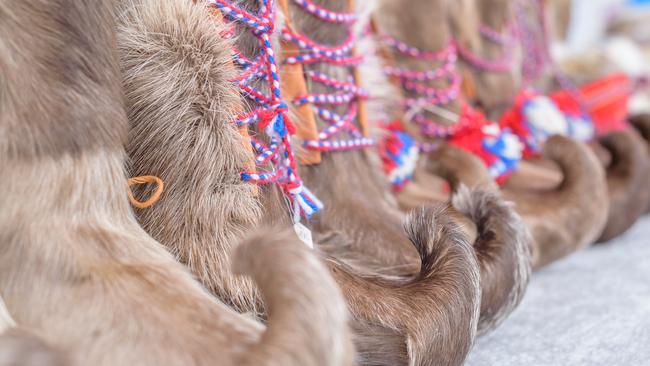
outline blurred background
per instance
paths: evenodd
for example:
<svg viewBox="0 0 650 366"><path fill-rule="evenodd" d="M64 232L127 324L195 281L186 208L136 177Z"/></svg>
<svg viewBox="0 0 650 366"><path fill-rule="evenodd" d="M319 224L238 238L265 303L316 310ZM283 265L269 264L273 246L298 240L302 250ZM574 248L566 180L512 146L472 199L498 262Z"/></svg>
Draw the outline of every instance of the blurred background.
<svg viewBox="0 0 650 366"><path fill-rule="evenodd" d="M638 221L631 230L611 242L598 245L557 262L533 275L527 294L521 305L499 329L478 341L466 365L531 365L546 366L569 365L650 365L650 219L647 215ZM546 0L547 17L551 32L551 54L562 70L576 82L585 81L610 72L622 71L637 80L639 87L630 101L630 113L650 112L648 92L648 78L650 67L650 0Z"/></svg>

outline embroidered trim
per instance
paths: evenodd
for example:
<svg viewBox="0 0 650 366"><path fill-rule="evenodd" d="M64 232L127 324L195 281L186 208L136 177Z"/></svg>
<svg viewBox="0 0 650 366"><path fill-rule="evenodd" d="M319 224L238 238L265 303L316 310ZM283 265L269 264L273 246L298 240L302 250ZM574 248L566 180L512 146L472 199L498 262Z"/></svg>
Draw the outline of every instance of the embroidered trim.
<svg viewBox="0 0 650 366"><path fill-rule="evenodd" d="M530 89L523 89L516 97L513 106L501 117L501 126L504 128L510 128L519 138L524 144L524 156L528 158L536 156L539 154L544 143L549 137L555 134L566 136L570 136L570 128L564 115L557 107L551 99Z"/></svg>
<svg viewBox="0 0 650 366"><path fill-rule="evenodd" d="M484 115L467 104L463 104L461 111L460 119L467 121L462 128L458 129L455 134L447 138L448 143L461 149L468 151L482 159L485 163L491 176L495 178L498 183L503 183L507 178L517 167L518 163L522 157L523 146L518 137L507 128L502 129L495 123L487 119Z"/></svg>
<svg viewBox="0 0 650 366"><path fill-rule="evenodd" d="M255 14L237 7L227 0L209 0L209 4L219 10L227 20L245 25L258 40L262 51L251 60L238 50L233 51L234 62L242 69L242 73L232 81L242 90L245 97L256 103L259 107L248 113L239 116L235 122L239 126L257 124L269 140L268 145L256 138L251 138L251 143L257 154L255 162L258 167L271 165L271 171L262 173L252 172L245 172L240 175L244 181L262 185L272 183L277 183L291 200L294 222L299 222L301 214L309 218L324 206L303 184L301 179L298 175L293 151L291 147L290 136L295 133L295 128L288 116L288 107L282 97L276 60L271 41L271 35L274 31L275 21L275 0L261 0L260 10ZM267 84L270 92L266 92L254 86L257 81Z"/></svg>
<svg viewBox="0 0 650 366"><path fill-rule="evenodd" d="M518 94L512 107L503 116L500 122L502 127L511 129L525 145L524 157L533 157L540 153L542 144L553 134L558 134L571 137L581 141L589 141L597 134L602 134L627 128L627 102L632 89L628 78L620 74L614 74L585 85L580 88L578 92L581 98L589 107L587 112L576 99L574 94L564 90L554 93L548 97L540 94L530 89L524 89Z"/></svg>
<svg viewBox="0 0 650 366"><path fill-rule="evenodd" d="M401 125L401 121L393 121L392 123L382 126L382 130L386 132L386 135L379 144L379 149L385 174L386 174L393 190L397 192L401 191L406 184L412 180L413 174L416 167L419 156L419 149L416 141L407 133L403 129Z"/></svg>

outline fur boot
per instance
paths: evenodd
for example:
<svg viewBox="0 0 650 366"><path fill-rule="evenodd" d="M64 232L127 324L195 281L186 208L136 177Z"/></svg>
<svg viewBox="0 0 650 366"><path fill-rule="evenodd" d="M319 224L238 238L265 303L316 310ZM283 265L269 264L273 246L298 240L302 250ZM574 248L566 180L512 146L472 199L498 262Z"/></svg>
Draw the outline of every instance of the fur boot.
<svg viewBox="0 0 650 366"><path fill-rule="evenodd" d="M66 0L19 2L0 0L0 105L0 169L3 173L0 194L6 198L0 201L0 292L17 324L34 331L50 346L68 354L74 364L109 365L342 365L352 362L352 350L348 335L346 309L338 289L326 270L294 235L281 231L268 235L253 235L235 253L235 271L251 276L260 286L270 313L268 327L236 313L209 295L180 263L139 227L128 203L123 148L127 130L115 41L114 12L112 3ZM20 355L23 344L3 344Z"/></svg>

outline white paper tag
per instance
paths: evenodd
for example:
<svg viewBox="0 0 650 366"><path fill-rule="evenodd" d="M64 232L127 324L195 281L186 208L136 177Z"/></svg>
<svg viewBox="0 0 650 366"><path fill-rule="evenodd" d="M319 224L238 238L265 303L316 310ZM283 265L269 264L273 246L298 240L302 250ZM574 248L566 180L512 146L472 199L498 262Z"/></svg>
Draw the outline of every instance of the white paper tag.
<svg viewBox="0 0 650 366"><path fill-rule="evenodd" d="M304 242L310 249L313 249L313 245L312 234L310 230L305 226L299 222L294 224L294 229L296 233L300 240Z"/></svg>
<svg viewBox="0 0 650 366"><path fill-rule="evenodd" d="M4 304L2 297L0 297L0 333L4 333L6 330L10 328L15 327L15 323Z"/></svg>

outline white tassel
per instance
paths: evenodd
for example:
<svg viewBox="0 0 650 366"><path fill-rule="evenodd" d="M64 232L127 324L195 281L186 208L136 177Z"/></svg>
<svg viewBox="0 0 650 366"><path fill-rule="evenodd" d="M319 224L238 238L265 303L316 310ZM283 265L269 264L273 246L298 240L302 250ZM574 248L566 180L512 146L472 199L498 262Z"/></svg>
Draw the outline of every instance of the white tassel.
<svg viewBox="0 0 650 366"><path fill-rule="evenodd" d="M294 214L294 222L300 222L300 214L301 210L309 218L314 214L319 211L324 207L323 203L312 193L302 184L296 188L290 190L289 192L293 198ZM308 203L311 201L314 207Z"/></svg>

